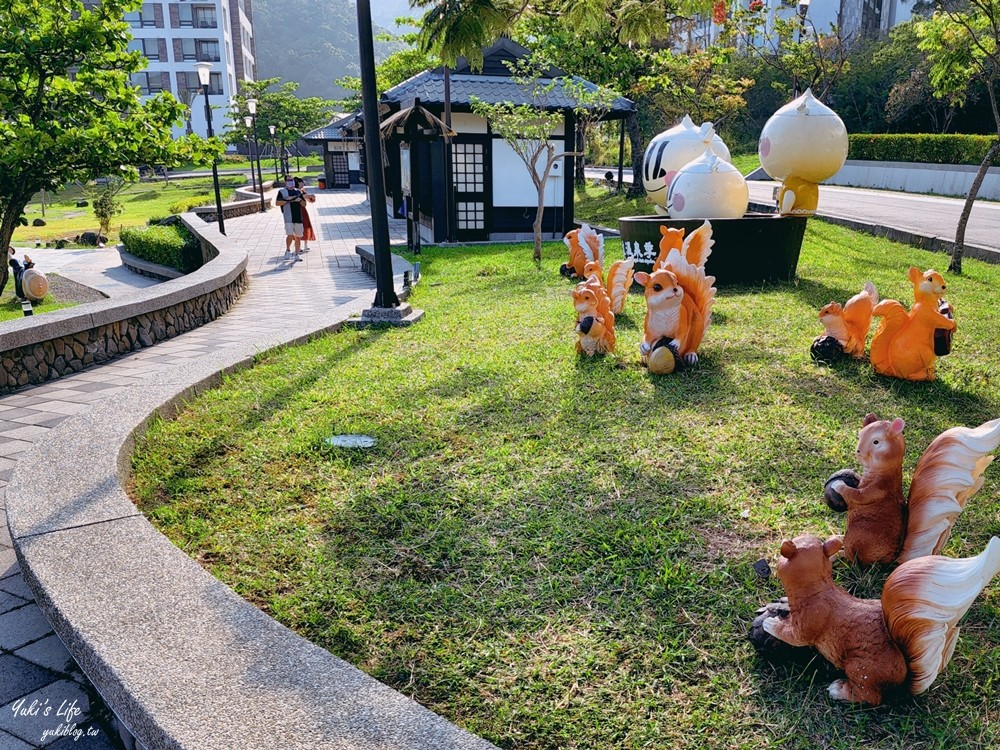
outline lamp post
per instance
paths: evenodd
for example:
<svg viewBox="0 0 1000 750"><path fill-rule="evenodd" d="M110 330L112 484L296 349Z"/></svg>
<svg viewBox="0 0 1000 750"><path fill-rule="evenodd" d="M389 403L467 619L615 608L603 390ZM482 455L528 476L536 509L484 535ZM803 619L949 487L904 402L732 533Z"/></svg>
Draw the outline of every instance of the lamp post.
<svg viewBox="0 0 1000 750"><path fill-rule="evenodd" d="M212 65L207 62L197 62L195 66L200 84L204 95L208 138L214 137L211 106L209 100L209 88ZM221 234L226 235L225 229L217 165L217 158L213 158L212 170L217 212L219 230Z"/></svg>
<svg viewBox="0 0 1000 750"><path fill-rule="evenodd" d="M275 137L276 128L273 124L269 126L269 131L271 138L271 142L274 159L275 181L279 180L278 165L278 158Z"/></svg>
<svg viewBox="0 0 1000 750"><path fill-rule="evenodd" d="M247 130L247 135L248 153L251 165L251 177L252 189L255 193L257 189L256 175L254 170L253 145L253 133L252 128L253 126L252 117L248 115L244 117L244 123Z"/></svg>
<svg viewBox="0 0 1000 750"><path fill-rule="evenodd" d="M256 128L256 122L257 100L252 98L247 100L247 107L250 114L251 125L250 125L253 136L255 152L256 152L257 180L259 186L260 204L260 210L263 214L266 210L263 193L264 193L262 176L261 171L260 150L260 146ZM253 163L251 163L251 172L253 172Z"/></svg>
<svg viewBox="0 0 1000 750"><path fill-rule="evenodd" d="M360 54L361 90L364 121L364 134L367 159L368 183L370 188L374 254L375 260L376 293L373 308L395 308L400 304L394 288L391 254L389 250L390 241L385 206L385 195L382 146L379 127L379 119L377 99L370 0L357 0Z"/></svg>

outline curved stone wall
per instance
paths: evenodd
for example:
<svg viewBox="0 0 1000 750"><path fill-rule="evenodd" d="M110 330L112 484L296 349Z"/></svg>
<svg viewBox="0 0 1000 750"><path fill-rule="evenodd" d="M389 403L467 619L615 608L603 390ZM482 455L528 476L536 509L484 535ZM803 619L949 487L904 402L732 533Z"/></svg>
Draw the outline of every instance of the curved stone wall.
<svg viewBox="0 0 1000 750"><path fill-rule="evenodd" d="M246 288L246 253L190 214L182 217L189 229L199 237L207 257L214 257L196 272L124 296L0 323L0 393L60 377L173 337L211 321L229 309Z"/></svg>

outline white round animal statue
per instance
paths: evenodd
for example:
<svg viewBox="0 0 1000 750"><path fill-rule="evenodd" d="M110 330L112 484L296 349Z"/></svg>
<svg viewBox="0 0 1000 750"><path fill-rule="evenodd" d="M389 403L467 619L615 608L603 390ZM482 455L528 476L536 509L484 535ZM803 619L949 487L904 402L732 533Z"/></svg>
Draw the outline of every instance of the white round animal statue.
<svg viewBox="0 0 1000 750"><path fill-rule="evenodd" d="M643 185L658 214L667 215L667 197L670 183L677 170L702 153L710 145L718 156L728 162L731 157L727 146L715 132L711 122L704 122L700 128L695 125L689 115L685 115L679 124L655 136L648 145L643 157Z"/></svg>
<svg viewBox="0 0 1000 750"><path fill-rule="evenodd" d="M772 178L782 181L783 185L779 198L779 211L784 214L812 214L818 205L818 183L835 175L845 163L848 151L848 137L845 125L835 112L819 101L808 88L804 94L779 109L769 118L761 133L758 151L762 166Z"/></svg>
<svg viewBox="0 0 1000 750"><path fill-rule="evenodd" d="M32 268L25 271L21 281L23 293L26 298L33 302L39 302L47 295L49 285L46 275Z"/></svg>
<svg viewBox="0 0 1000 750"><path fill-rule="evenodd" d="M711 219L742 218L748 208L749 194L745 179L736 167L721 158L711 146L700 155L679 169L670 184L667 205L671 219Z"/></svg>

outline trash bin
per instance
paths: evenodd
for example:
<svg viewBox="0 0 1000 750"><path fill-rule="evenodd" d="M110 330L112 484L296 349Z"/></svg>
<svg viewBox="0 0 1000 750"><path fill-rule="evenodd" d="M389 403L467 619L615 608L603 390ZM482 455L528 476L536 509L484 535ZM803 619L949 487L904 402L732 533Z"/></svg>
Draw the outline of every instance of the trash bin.
<svg viewBox="0 0 1000 750"><path fill-rule="evenodd" d="M318 189L323 190L327 189L326 188L326 179L324 177L318 178L317 183Z"/></svg>

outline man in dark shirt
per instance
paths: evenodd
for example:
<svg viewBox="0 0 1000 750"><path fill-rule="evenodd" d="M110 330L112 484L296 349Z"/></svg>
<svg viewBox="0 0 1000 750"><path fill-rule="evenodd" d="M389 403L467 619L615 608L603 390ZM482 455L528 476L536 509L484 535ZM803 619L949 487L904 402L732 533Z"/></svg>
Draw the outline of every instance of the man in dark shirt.
<svg viewBox="0 0 1000 750"><path fill-rule="evenodd" d="M302 207L305 201L303 194L294 187L294 180L286 175L285 180L285 186L278 191L276 204L282 211L285 226L286 240L285 259L292 257L295 262L301 260L301 240L303 233ZM290 256L293 242L295 247L294 256Z"/></svg>

